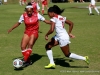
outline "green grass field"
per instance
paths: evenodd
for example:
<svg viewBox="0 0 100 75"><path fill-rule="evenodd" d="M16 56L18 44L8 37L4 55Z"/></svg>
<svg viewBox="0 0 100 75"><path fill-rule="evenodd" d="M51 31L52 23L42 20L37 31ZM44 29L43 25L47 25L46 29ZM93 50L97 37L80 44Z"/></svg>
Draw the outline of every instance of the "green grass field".
<svg viewBox="0 0 100 75"><path fill-rule="evenodd" d="M84 61L79 60L75 60L67 58L64 56L59 47L59 46L54 47L53 50L54 57L56 65L56 69L44 69L44 66L48 64L49 62L48 58L47 58L45 49L45 45L47 42L44 38L44 36L48 30L49 28L49 26L42 22L40 22L40 31L43 33L39 33L39 37L33 48L33 52L31 56L33 63L32 65L27 67L22 70L14 70L12 63L15 58L22 58L22 56L20 48L20 43L23 35L24 29L24 24L21 24L18 28L14 30L9 34L7 34L7 30L12 27L13 24L17 22L20 16L24 11L24 7L26 6L19 6L18 4L14 4L2 5L0 7L0 75L100 75L100 35L100 15L98 16L96 12L93 9L93 11L95 15L89 16L88 13L88 9L86 8L76 8L79 7L87 7L89 3L58 3L57 5L62 8L64 8L66 9L64 13L62 15L66 16L66 17L74 23L74 27L72 33L77 37L73 39L71 39L70 50L71 52L84 56L88 55L90 59L90 63L89 67ZM46 15L44 15L45 18L49 20L49 17ZM54 4L54 3L50 3L49 6L55 5ZM53 35L55 34L53 34L49 36L49 40ZM95 4L99 7L100 3ZM66 29L68 29L68 27L69 26L65 25ZM46 14L46 11L45 12Z"/></svg>

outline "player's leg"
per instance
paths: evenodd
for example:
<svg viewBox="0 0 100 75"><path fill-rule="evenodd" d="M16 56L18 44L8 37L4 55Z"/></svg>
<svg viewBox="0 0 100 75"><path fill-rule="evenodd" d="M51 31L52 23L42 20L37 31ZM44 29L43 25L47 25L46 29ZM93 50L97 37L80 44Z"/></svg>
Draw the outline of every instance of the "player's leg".
<svg viewBox="0 0 100 75"><path fill-rule="evenodd" d="M48 11L48 5L45 5L45 6Z"/></svg>
<svg viewBox="0 0 100 75"><path fill-rule="evenodd" d="M34 45L38 37L38 33L36 34L32 34L30 37L30 39L27 46L27 53L26 51L27 55L27 62L30 63L30 56L32 52L33 45Z"/></svg>
<svg viewBox="0 0 100 75"><path fill-rule="evenodd" d="M22 5L22 4L21 0L19 0L19 4Z"/></svg>
<svg viewBox="0 0 100 75"><path fill-rule="evenodd" d="M27 48L27 52L29 52L29 56L32 52L33 45L35 44L35 43L38 37L38 33L37 35L33 34L30 36L30 38Z"/></svg>
<svg viewBox="0 0 100 75"><path fill-rule="evenodd" d="M85 57L78 55L74 53L71 53L70 51L69 44L68 44L65 46L61 47L61 49L65 56L70 58L82 60L86 61L87 64L89 64L88 57L87 56Z"/></svg>
<svg viewBox="0 0 100 75"><path fill-rule="evenodd" d="M93 7L98 14L98 16L100 12L99 11L95 5L93 5Z"/></svg>
<svg viewBox="0 0 100 75"><path fill-rule="evenodd" d="M24 35L21 42L21 48L24 59L23 57L24 62L25 61L27 61L27 52L26 48L30 38L29 37L27 34L24 34Z"/></svg>
<svg viewBox="0 0 100 75"><path fill-rule="evenodd" d="M44 14L44 4L42 4L42 12L41 12L43 16Z"/></svg>
<svg viewBox="0 0 100 75"><path fill-rule="evenodd" d="M53 58L53 53L51 48L59 44L58 41L56 41L53 37L45 46L46 52L49 59L50 63L49 65L45 66L45 68L55 68L55 64Z"/></svg>
<svg viewBox="0 0 100 75"><path fill-rule="evenodd" d="M92 6L90 2L89 7L89 15L92 15Z"/></svg>

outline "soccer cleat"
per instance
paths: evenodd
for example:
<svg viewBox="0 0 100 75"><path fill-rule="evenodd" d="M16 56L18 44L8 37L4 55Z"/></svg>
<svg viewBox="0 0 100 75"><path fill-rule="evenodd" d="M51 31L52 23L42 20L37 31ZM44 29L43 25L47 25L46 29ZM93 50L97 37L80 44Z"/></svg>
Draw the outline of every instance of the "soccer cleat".
<svg viewBox="0 0 100 75"><path fill-rule="evenodd" d="M22 67L26 67L30 65L32 65L32 61L31 60L26 62L26 61L23 60L23 64Z"/></svg>
<svg viewBox="0 0 100 75"><path fill-rule="evenodd" d="M87 56L85 56L85 61L89 66L89 57Z"/></svg>
<svg viewBox="0 0 100 75"><path fill-rule="evenodd" d="M95 15L93 13L89 13L89 15Z"/></svg>
<svg viewBox="0 0 100 75"><path fill-rule="evenodd" d="M55 69L55 64L50 64L46 66L45 65L45 69Z"/></svg>
<svg viewBox="0 0 100 75"><path fill-rule="evenodd" d="M100 13L97 14L100 15Z"/></svg>

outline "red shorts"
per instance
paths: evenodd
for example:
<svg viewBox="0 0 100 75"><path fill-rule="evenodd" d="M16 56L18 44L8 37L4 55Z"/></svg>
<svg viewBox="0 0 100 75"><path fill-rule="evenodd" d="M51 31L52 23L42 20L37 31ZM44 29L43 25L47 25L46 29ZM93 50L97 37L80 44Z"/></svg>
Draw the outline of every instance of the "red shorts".
<svg viewBox="0 0 100 75"><path fill-rule="evenodd" d="M38 31L25 31L24 34L26 34L30 37L32 35L34 35L37 39L38 37Z"/></svg>
<svg viewBox="0 0 100 75"><path fill-rule="evenodd" d="M43 5L47 5L48 4L47 1L43 1L42 4Z"/></svg>

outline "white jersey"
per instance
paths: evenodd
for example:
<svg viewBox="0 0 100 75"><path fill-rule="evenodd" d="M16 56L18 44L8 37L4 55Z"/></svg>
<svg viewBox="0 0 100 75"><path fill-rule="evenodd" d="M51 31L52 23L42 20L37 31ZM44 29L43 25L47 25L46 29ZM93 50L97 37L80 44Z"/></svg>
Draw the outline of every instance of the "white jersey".
<svg viewBox="0 0 100 75"><path fill-rule="evenodd" d="M43 21L46 19L41 15L38 13L38 20ZM21 23L25 20L24 19L23 15L21 15L19 21L17 22Z"/></svg>
<svg viewBox="0 0 100 75"><path fill-rule="evenodd" d="M51 21L55 23L55 26L56 36L60 38L65 38L69 39L69 36L65 28L64 29L64 24L66 20L66 17L60 16L62 15L57 15L57 17L54 17L50 19Z"/></svg>

